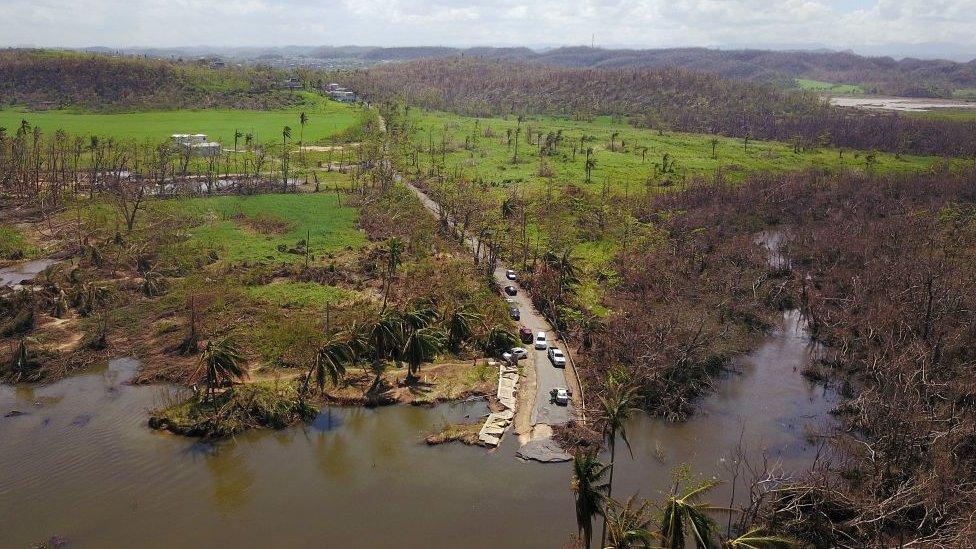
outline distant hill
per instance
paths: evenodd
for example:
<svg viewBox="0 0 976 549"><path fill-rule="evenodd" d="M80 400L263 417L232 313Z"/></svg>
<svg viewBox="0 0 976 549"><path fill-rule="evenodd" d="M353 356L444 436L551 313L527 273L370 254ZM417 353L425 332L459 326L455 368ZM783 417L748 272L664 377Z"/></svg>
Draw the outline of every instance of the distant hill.
<svg viewBox="0 0 976 549"><path fill-rule="evenodd" d="M276 89L279 72L254 67L217 69L198 63L180 63L160 60L59 51L0 49L0 105L20 105L36 108L78 108L100 111L151 109L225 107L232 108L274 108L301 102L297 95Z"/></svg>
<svg viewBox="0 0 976 549"><path fill-rule="evenodd" d="M468 56L385 64L336 76L351 87L372 100L392 100L426 108L446 110L476 116L519 114L548 114L579 117L622 115L633 124L646 127L742 137L793 141L799 149L827 144L842 147L959 156L976 154L976 137L969 123L931 120L893 114L871 114L829 106L814 93L789 90L763 83L732 79L673 66L666 68L566 68L514 60L487 59ZM570 55L570 50L564 49L561 55Z"/></svg>
<svg viewBox="0 0 976 549"><path fill-rule="evenodd" d="M224 48L192 47L169 49L132 49L125 52L165 58L189 58L216 55L242 63L266 63L281 67L330 66L326 61L338 61L354 67L415 60L460 57L518 60L560 67L601 68L665 68L676 67L708 72L727 77L777 84L782 87L794 87L796 79L815 80L834 84L859 86L865 93L919 97L951 97L961 90L970 91L976 96L976 60L964 62L934 59L874 57L823 49L774 50L759 48L735 48L608 49L584 47L562 47L553 49L535 50L523 47L485 47L463 48L433 46L413 47L329 46L286 46L269 48ZM916 45L918 51L928 51L934 58L942 47L948 56L960 57L961 46L941 44ZM888 51L882 48L865 46L863 51ZM891 51L913 51L908 45Z"/></svg>

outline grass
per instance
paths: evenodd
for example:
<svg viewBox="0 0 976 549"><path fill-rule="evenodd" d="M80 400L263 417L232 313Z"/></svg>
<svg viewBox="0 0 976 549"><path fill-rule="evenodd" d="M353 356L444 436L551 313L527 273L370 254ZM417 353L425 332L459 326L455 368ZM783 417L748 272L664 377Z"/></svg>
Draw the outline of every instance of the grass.
<svg viewBox="0 0 976 549"><path fill-rule="evenodd" d="M956 99L971 101L976 101L976 88L961 88L953 91L952 96L955 100Z"/></svg>
<svg viewBox="0 0 976 549"><path fill-rule="evenodd" d="M790 143L770 141L752 141L746 146L742 139L667 131L662 135L653 130L632 128L622 120L611 120L605 117L586 122L550 117L536 117L523 121L519 149L519 164L512 164L513 148L507 145L506 130L517 127L514 119L478 119L437 112L415 112L410 115L417 128L413 136L414 144L425 150L416 157L422 167L443 162L446 173L461 173L472 179L482 179L498 190L525 184L535 189L561 188L569 183L598 193L605 183L618 192L642 192L648 184L659 186L664 179L679 180L696 176L712 176L720 169L731 180L743 180L748 173L759 170L786 171L808 168L866 170L868 164L866 152L844 151L824 146L796 152ZM936 157L874 153L872 169L880 171L904 172L928 168L941 160ZM533 133L561 132L562 140L554 155L545 159L551 177L541 176L539 146L527 143L526 136L529 127ZM589 183L585 183L584 154L573 154L574 143L578 148L582 134L587 136L583 148L592 148L596 165ZM661 176L657 167L662 165L665 155L674 172ZM427 152L431 138L434 143L434 158ZM614 133L618 134L614 139L614 150L609 146ZM441 154L441 144L446 143L446 154ZM715 155L711 155L713 138L715 142ZM642 157L643 147L647 147L646 156Z"/></svg>
<svg viewBox="0 0 976 549"><path fill-rule="evenodd" d="M36 252L36 248L28 243L22 232L18 229L14 227L0 225L0 259L11 259L16 260L29 258Z"/></svg>
<svg viewBox="0 0 976 549"><path fill-rule="evenodd" d="M319 284L312 282L292 282L276 282L260 286L246 287L245 292L250 298L279 307L296 307L321 309L330 304L335 304L357 297L356 293L336 287Z"/></svg>
<svg viewBox="0 0 976 549"><path fill-rule="evenodd" d="M960 121L976 121L976 108L937 108L924 111L913 111L907 114L921 118L940 119Z"/></svg>
<svg viewBox="0 0 976 549"><path fill-rule="evenodd" d="M350 247L357 248L365 244L366 238L356 227L357 212L355 208L338 204L338 198L333 194L322 193L318 194L274 194L251 196L226 196L184 199L177 204L184 212L206 219L203 224L191 230L193 242L217 250L219 258L234 261L249 261L260 262L271 259L282 263L293 263L306 260L303 254L283 253L278 248L295 249L306 236L310 236L310 254L316 257ZM259 220L262 225L270 218L284 219L286 229L283 233L257 231L251 220Z"/></svg>
<svg viewBox="0 0 976 549"><path fill-rule="evenodd" d="M860 86L852 84L837 84L829 82L807 79L803 79L797 78L796 83L799 88L805 90L838 94L864 94L864 90Z"/></svg>
<svg viewBox="0 0 976 549"><path fill-rule="evenodd" d="M24 120L50 134L60 129L71 135L93 135L135 139L163 140L175 133L202 133L232 149L235 131L252 134L256 143L280 141L283 126L291 126L292 140L297 142L301 129L299 118L301 112L306 112L309 121L304 130L304 143L328 143L330 137L352 129L361 123L364 111L358 107L331 101L310 93L305 93L306 104L301 107L270 111L221 109L153 111L111 114L102 114L60 110L31 112L16 108L0 109L0 127L5 127L11 135Z"/></svg>

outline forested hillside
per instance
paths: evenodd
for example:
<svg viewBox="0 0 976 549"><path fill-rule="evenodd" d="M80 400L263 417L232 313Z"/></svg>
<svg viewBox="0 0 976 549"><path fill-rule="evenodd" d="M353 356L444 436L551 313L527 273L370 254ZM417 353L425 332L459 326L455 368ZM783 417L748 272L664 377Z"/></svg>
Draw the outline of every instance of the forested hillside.
<svg viewBox="0 0 976 549"><path fill-rule="evenodd" d="M518 60L565 68L680 68L713 73L721 76L793 87L797 78L811 79L834 83L858 85L868 93L918 97L949 97L976 90L976 60L963 63L953 61L909 58L898 60L887 57L868 57L846 52L739 50L723 50L704 48L637 49L608 49L584 47L566 47L537 52L527 48L497 48L483 47L466 49L441 47L375 48L345 48L323 47L308 52L310 57L341 59L356 59L365 63L458 57L475 57Z"/></svg>
<svg viewBox="0 0 976 549"><path fill-rule="evenodd" d="M137 58L120 58L101 55L35 50L0 50L0 106L20 105L36 108L61 108L72 107L101 111L149 108L154 109L225 107L238 108L279 108L297 103L301 100L293 94L275 89L279 77L275 71L253 67L213 69L204 65Z"/></svg>
<svg viewBox="0 0 976 549"><path fill-rule="evenodd" d="M521 62L465 58L456 58L385 65L347 75L346 80L353 88L373 99L400 99L411 105L479 116L530 113L539 113L581 117L601 115L626 115L635 126L719 134L736 137L794 141L799 149L821 145L955 156L973 154L976 149L976 133L971 123L916 118L891 114L869 114L828 106L817 95L674 68L662 69L564 69Z"/></svg>

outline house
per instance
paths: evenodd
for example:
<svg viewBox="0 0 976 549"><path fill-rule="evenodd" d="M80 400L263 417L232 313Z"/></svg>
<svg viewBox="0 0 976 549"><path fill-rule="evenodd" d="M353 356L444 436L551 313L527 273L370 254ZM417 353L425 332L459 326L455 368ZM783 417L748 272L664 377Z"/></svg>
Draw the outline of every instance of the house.
<svg viewBox="0 0 976 549"><path fill-rule="evenodd" d="M355 103L358 99L355 93L340 87L336 89L329 91L329 95L333 100L345 103Z"/></svg>
<svg viewBox="0 0 976 549"><path fill-rule="evenodd" d="M303 88L301 83L298 78L292 77L279 83L279 88L289 90L299 90Z"/></svg>
<svg viewBox="0 0 976 549"><path fill-rule="evenodd" d="M204 134L173 134L171 138L174 144L189 150L191 154L204 157L209 157L218 156L221 151L221 144L218 142L207 141L207 136Z"/></svg>
<svg viewBox="0 0 976 549"><path fill-rule="evenodd" d="M330 93L334 91L336 91L342 89L342 87L337 83L333 82L328 84L325 87L325 91Z"/></svg>
<svg viewBox="0 0 976 549"><path fill-rule="evenodd" d="M212 157L219 156L221 152L221 144L218 142L202 142L198 143L191 145L192 154L203 157Z"/></svg>

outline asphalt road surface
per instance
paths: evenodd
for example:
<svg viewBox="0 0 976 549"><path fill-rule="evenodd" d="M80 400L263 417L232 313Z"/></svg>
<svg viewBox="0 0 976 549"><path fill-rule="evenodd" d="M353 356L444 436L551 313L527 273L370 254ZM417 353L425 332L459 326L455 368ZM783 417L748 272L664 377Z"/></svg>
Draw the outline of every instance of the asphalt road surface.
<svg viewBox="0 0 976 549"><path fill-rule="evenodd" d="M521 362L529 361L534 364L537 381L537 392L531 416L531 422L534 426L538 424L555 425L564 424L574 417L573 404L559 405L550 400L550 390L557 388L571 388L565 374L565 368L555 368L549 360L546 350L534 350L534 343L522 345L529 350L529 357ZM533 306L527 293L523 291L517 282L508 281L505 274L505 267L498 267L494 273L494 278L501 288L511 285L518 288L518 294L514 297L505 296L514 300L520 311L521 320L517 323L533 330L533 339L540 330L546 332L548 343L559 345L555 340L556 332L541 313ZM439 205L420 190L401 178L401 182L417 195L424 207L436 215L439 213ZM473 238L466 238L467 245L473 249L477 248L477 239Z"/></svg>

